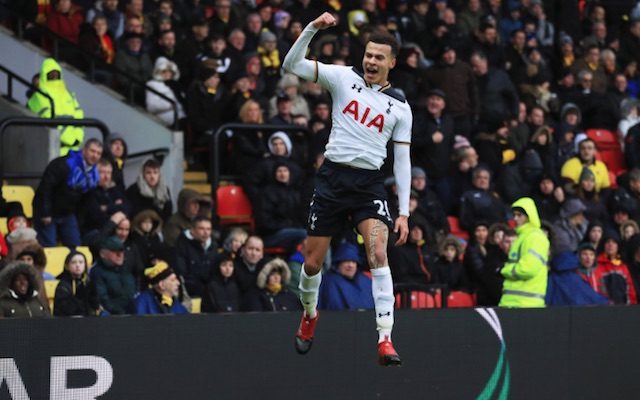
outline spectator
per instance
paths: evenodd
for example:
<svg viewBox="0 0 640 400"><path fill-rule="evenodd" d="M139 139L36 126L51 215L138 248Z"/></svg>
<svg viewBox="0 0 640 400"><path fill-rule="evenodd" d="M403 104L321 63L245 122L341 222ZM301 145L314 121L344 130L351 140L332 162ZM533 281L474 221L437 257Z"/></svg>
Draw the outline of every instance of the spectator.
<svg viewBox="0 0 640 400"><path fill-rule="evenodd" d="M554 225L554 230L556 237L556 250L559 254L564 251L569 251L574 252L585 235L589 222L584 215L586 208L580 199L573 198L564 202L560 212L560 219Z"/></svg>
<svg viewBox="0 0 640 400"><path fill-rule="evenodd" d="M589 222L585 236L582 243L587 243L591 245L596 253L601 252L604 244L602 240L604 232L604 227L603 223L597 220Z"/></svg>
<svg viewBox="0 0 640 400"><path fill-rule="evenodd" d="M543 1L535 0L530 2L528 12L536 23L536 38L539 45L545 50L549 49L554 45L555 31L554 24L550 21L545 12L542 2Z"/></svg>
<svg viewBox="0 0 640 400"><path fill-rule="evenodd" d="M247 241L248 237L248 233L244 229L239 227L234 227L228 234L223 243L222 252L217 259L222 261L225 257L229 257L235 261L239 255L241 249Z"/></svg>
<svg viewBox="0 0 640 400"><path fill-rule="evenodd" d="M480 112L479 116L481 125L485 129L490 127L499 126L506 121L517 120L519 113L519 98L515 88L508 76L503 69L490 67L486 55L479 52L474 52L471 56L470 61L473 72L476 78L476 82L480 105Z"/></svg>
<svg viewBox="0 0 640 400"><path fill-rule="evenodd" d="M502 125L494 127L494 130L483 132L479 132L476 136L474 142L474 146L478 153L480 161L487 166L493 175L497 177L502 173L503 165L513 161L516 155L515 150L511 148L508 140L509 130L503 123Z"/></svg>
<svg viewBox="0 0 640 400"><path fill-rule="evenodd" d="M225 37L235 28L239 27L239 22L236 15L231 6L231 0L216 0L214 7L215 15L211 18L210 25L212 34L219 34Z"/></svg>
<svg viewBox="0 0 640 400"><path fill-rule="evenodd" d="M510 32L510 46L506 46L505 53L506 62L505 64L506 70L515 86L518 87L522 82L526 73L526 33L521 29L516 29Z"/></svg>
<svg viewBox="0 0 640 400"><path fill-rule="evenodd" d="M104 16L106 20L109 34L112 38L117 40L124 32L124 14L119 10L118 6L119 0L103 0L102 2L96 3L94 7L88 10L86 17L86 20L93 21L96 16Z"/></svg>
<svg viewBox="0 0 640 400"><path fill-rule="evenodd" d="M426 173L421 167L412 167L411 172L411 189L416 192L418 202L416 212L422 215L426 220L426 224L424 233L424 237L431 245L435 246L437 242L449 232L449 226L447 218L446 209L442 204L448 204L440 201L435 193L428 188Z"/></svg>
<svg viewBox="0 0 640 400"><path fill-rule="evenodd" d="M57 277L59 283L55 291L53 316L88 316L96 314L97 304L95 289L92 284L88 279L88 267L85 255L74 250L69 253L65 259L64 264L64 271Z"/></svg>
<svg viewBox="0 0 640 400"><path fill-rule="evenodd" d="M462 196L467 191L473 189L472 180L473 171L478 165L478 155L475 149L470 146L469 142L465 140L464 144L454 144L454 148L455 152L454 157L455 167L452 173L451 181L453 188L453 210L458 210Z"/></svg>
<svg viewBox="0 0 640 400"><path fill-rule="evenodd" d="M590 283L596 283L594 290L609 299L610 303L615 304L637 304L637 296L633 280L627 266L621 258L620 249L620 240L616 232L611 232L603 239L604 243L604 250L597 259L597 266L594 271Z"/></svg>
<svg viewBox="0 0 640 400"><path fill-rule="evenodd" d="M80 32L80 27L84 20L83 16L80 10L73 4L71 0L57 0L51 13L46 16L46 24L47 28L59 36L74 44L77 44Z"/></svg>
<svg viewBox="0 0 640 400"><path fill-rule="evenodd" d="M287 285L290 279L291 273L285 261L281 259L277 258L267 263L258 275L256 283L258 290L248 293L246 301L247 303L247 311L298 311L302 309L300 302L296 296L287 289Z"/></svg>
<svg viewBox="0 0 640 400"><path fill-rule="evenodd" d="M580 175L585 167L592 171L595 176L595 180L596 184L595 188L596 192L610 187L609 176L607 166L602 162L596 159L596 146L593 140L588 138L579 142L578 146L579 152L576 156L571 158L564 163L561 169L561 176L570 180L574 183L578 183Z"/></svg>
<svg viewBox="0 0 640 400"><path fill-rule="evenodd" d="M550 246L549 241L544 233L540 228L541 224L535 204L531 198L521 198L512 205L513 213L518 237L509 250L509 259L501 270L501 274L505 278L502 295L499 306L516 308L529 307L544 307L547 287L547 264Z"/></svg>
<svg viewBox="0 0 640 400"><path fill-rule="evenodd" d="M578 305L601 304L607 304L607 299L595 292L581 277L579 273L580 263L579 258L585 260L588 264L589 260L595 260L595 256L591 255L583 257L583 253L593 252L593 248L586 244L581 244L578 249L578 257L571 252L564 252L554 257L551 263L551 268L549 273L546 300L546 305Z"/></svg>
<svg viewBox="0 0 640 400"><path fill-rule="evenodd" d="M504 278L501 273L501 270L508 259L510 247L517 237L516 231L505 224L501 223L497 223L490 226L486 245L487 253L484 268L478 276L476 290L478 305L495 306L499 304L502 292Z"/></svg>
<svg viewBox="0 0 640 400"><path fill-rule="evenodd" d="M231 159L234 164L234 171L243 175L245 183L253 171L256 164L269 155L269 151L264 140L264 134L262 130L250 129L252 130L237 133L232 136L233 150ZM241 123L248 124L264 124L264 121L261 106L256 100L248 99L240 109L238 117Z"/></svg>
<svg viewBox="0 0 640 400"><path fill-rule="evenodd" d="M122 190L117 186L112 177L113 166L109 160L103 158L98 162L97 167L99 175L99 181L97 187L89 192L78 211L80 222L81 232L85 238L89 235L93 235L102 228L109 219L111 215L119 211L128 214L130 210L130 205ZM86 238L83 242L87 242Z"/></svg>
<svg viewBox="0 0 640 400"><path fill-rule="evenodd" d="M469 37L478 30L482 16L484 15L484 11L480 0L468 0L466 7L462 10L458 16L458 26L462 34Z"/></svg>
<svg viewBox="0 0 640 400"><path fill-rule="evenodd" d="M487 251L490 244L494 244L494 242L489 240L489 227L484 221L480 221L475 224L471 237L464 250L464 255L462 258L464 268L469 279L471 288L475 291L481 280L485 270L486 265Z"/></svg>
<svg viewBox="0 0 640 400"><path fill-rule="evenodd" d="M581 70L589 71L592 75L592 81L591 88L595 93L604 94L607 88L607 79L603 65L601 64L600 55L600 50L597 44L590 44L585 49L584 54L584 58L576 60L572 67L572 72L577 76Z"/></svg>
<svg viewBox="0 0 640 400"><path fill-rule="evenodd" d="M548 174L543 174L539 179L537 185L533 188L531 197L533 198L538 208L540 219L554 223L559 217L561 206L565 199L565 193L561 186L556 186L555 180Z"/></svg>
<svg viewBox="0 0 640 400"><path fill-rule="evenodd" d="M470 137L472 132L472 123L475 119L478 113L477 109L478 105L477 90L475 84L475 78L470 66L457 58L456 51L451 45L445 45L441 51L439 61L433 66L426 70L424 77L422 92L427 94L430 89L441 89L446 95L448 107L447 111L454 118L454 129L455 133L466 137Z"/></svg>
<svg viewBox="0 0 640 400"><path fill-rule="evenodd" d="M175 128L180 120L186 117L182 105L184 98L184 94L180 85L178 82L180 75L177 65L172 61L164 57L157 57L152 75L153 79L147 82L147 87L156 91L146 90L146 107L147 111L156 116L162 121L164 125L170 128ZM155 91L170 99L173 103L161 97Z"/></svg>
<svg viewBox="0 0 640 400"><path fill-rule="evenodd" d="M273 93L276 88L277 84L280 79L281 59L280 53L277 47L277 36L268 30L264 30L260 35L259 44L257 50L262 65L263 77L266 86L265 93Z"/></svg>
<svg viewBox="0 0 640 400"><path fill-rule="evenodd" d="M151 209L157 212L162 218L164 222L172 215L172 205L170 192L168 187L165 182L160 170L161 166L159 162L154 159L148 159L143 165L141 172L138 176L135 183L130 186L126 191L126 195L130 202L132 207L132 216L146 209Z"/></svg>
<svg viewBox="0 0 640 400"><path fill-rule="evenodd" d="M627 264L628 268L633 280L636 291L637 294L640 289L640 235L636 235L629 239L626 249L626 254L625 263Z"/></svg>
<svg viewBox="0 0 640 400"><path fill-rule="evenodd" d="M97 296L100 307L100 315L106 315L130 314L134 311L133 302L136 291L135 281L134 277L125 265L125 256L123 243L117 236L111 236L102 240L99 246L99 256L94 266L90 272L90 278L95 284Z"/></svg>
<svg viewBox="0 0 640 400"><path fill-rule="evenodd" d="M225 40L225 37L219 34L212 34L208 40L204 52L198 56L200 61L210 61L215 62L217 66L216 69L219 74L222 81L225 82L229 81L239 66L232 65L233 60L226 48L227 44Z"/></svg>
<svg viewBox="0 0 640 400"><path fill-rule="evenodd" d="M403 91L407 100L412 107L412 109L416 109L419 93L419 74L418 69L421 52L417 47L402 47L397 58L397 66L390 73L390 80L395 87Z"/></svg>
<svg viewBox="0 0 640 400"><path fill-rule="evenodd" d="M47 258L43 248L36 242L31 243L26 242L24 247L17 254L14 258L9 258L6 260L14 260L23 262L35 268L36 274L36 288L38 297L49 313L50 311L48 297L46 292L46 288L44 284L44 280L55 280L54 276L46 271ZM19 250L16 245L12 250Z"/></svg>
<svg viewBox="0 0 640 400"><path fill-rule="evenodd" d="M36 277L36 272L33 267L23 262L17 261L8 264L3 268L0 274L0 312L3 318L31 318L46 317L50 316L48 309L38 297Z"/></svg>
<svg viewBox="0 0 640 400"><path fill-rule="evenodd" d="M142 264L146 268L151 267L156 264L160 259L166 261L173 260L168 247L165 243L162 234L163 227L161 218L154 210L143 210L134 217L131 228L130 241L138 250Z"/></svg>
<svg viewBox="0 0 640 400"><path fill-rule="evenodd" d="M212 280L207 284L206 291L202 299L202 312L208 313L229 312L239 312L241 303L240 290L234 275L234 259L228 254L222 257L214 271Z"/></svg>
<svg viewBox="0 0 640 400"><path fill-rule="evenodd" d="M130 86L134 84L134 95L136 100L142 101L144 93L143 87L140 83L148 81L152 75L153 65L151 59L143 45L144 35L140 33L130 32L126 32L122 37L125 46L117 52L115 57L114 64L117 69L126 73L128 75L116 75L116 82L120 90L129 93ZM127 76L132 76L136 81L131 81Z"/></svg>
<svg viewBox="0 0 640 400"><path fill-rule="evenodd" d="M258 274L263 267L267 260L264 260L264 244L261 238L257 236L249 236L246 241L240 252L240 257L236 258L234 264L234 271L238 284L243 295L252 290L256 289L256 281Z"/></svg>
<svg viewBox="0 0 640 400"><path fill-rule="evenodd" d="M544 125L532 131L529 145L529 149L535 151L539 157L542 164L543 172L556 178L558 169L556 162L558 152L556 144L553 139L553 131L549 126Z"/></svg>
<svg viewBox="0 0 640 400"><path fill-rule="evenodd" d="M46 58L42 63L40 71L38 89L51 97L53 104L50 104L50 100L36 91L29 99L27 106L33 112L42 118L64 117L71 118L80 119L84 118L84 113L77 100L74 94L68 90L63 79L62 70L59 64L52 58ZM64 156L71 150L78 150L84 140L84 131L81 127L63 126L60 133L60 155Z"/></svg>
<svg viewBox="0 0 640 400"><path fill-rule="evenodd" d="M211 222L207 217L199 216L194 218L190 229L183 232L179 237L176 243L176 270L184 279L186 289L190 296L203 297L206 286L210 280L214 271L214 262L217 252L217 245L212 235L212 226Z"/></svg>
<svg viewBox="0 0 640 400"><path fill-rule="evenodd" d="M300 95L301 86L299 79L295 74L285 73L278 82L276 89L278 92L283 94L291 100L291 115L302 115L308 118L311 118L309 105L304 96ZM278 105L279 95L272 97L269 101L269 117L272 118L279 114Z"/></svg>
<svg viewBox="0 0 640 400"><path fill-rule="evenodd" d="M556 165L562 165L570 158L576 155L576 151L574 141L577 134L583 130L580 126L582 117L579 107L574 103L565 103L562 107L560 114L560 122L556 127L554 134L557 144L557 148Z"/></svg>
<svg viewBox="0 0 640 400"><path fill-rule="evenodd" d="M351 310L374 309L374 304L372 294L372 280L359 270L360 259L357 246L348 242L344 242L340 246L332 260L334 267L324 274L322 282L319 291L319 299L318 308L325 310Z"/></svg>
<svg viewBox="0 0 640 400"><path fill-rule="evenodd" d="M180 281L175 273L166 262L160 261L152 267L146 268L144 273L151 287L138 295L135 299L135 304L136 314L140 315L163 314L188 314L187 310L180 302L178 298L180 291Z"/></svg>
<svg viewBox="0 0 640 400"><path fill-rule="evenodd" d="M155 64L158 59L162 57L173 63L174 63L176 71L178 67L176 63L176 54L177 50L176 41L176 33L173 29L160 30L157 36L155 46L151 50L149 54L151 61ZM179 76L173 79L177 81ZM161 18L165 19L168 17L164 16Z"/></svg>
<svg viewBox="0 0 640 400"><path fill-rule="evenodd" d="M34 215L34 225L38 235L38 239L43 246L48 247L57 246L58 234L63 244L70 247L81 245L80 233L76 213L83 198L89 191L97 187L99 180L99 175L96 165L102 154L102 144L96 139L90 139L84 145L82 151L71 150L68 155L56 158L48 164L38 187L33 201Z"/></svg>
<svg viewBox="0 0 640 400"><path fill-rule="evenodd" d="M403 245L399 247L391 247L389 250L389 263L395 267L392 269L393 277L393 281L397 283L428 284L432 282L432 277L431 264L433 251L427 244L425 239L428 234L427 221L418 214L412 214L409 220L409 236L407 242Z"/></svg>
<svg viewBox="0 0 640 400"><path fill-rule="evenodd" d="M286 162L276 162L273 167L275 181L267 185L262 192L259 203L257 217L257 230L263 238L266 247L283 247L290 251L294 250L307 236L306 230L303 226L304 218L300 212L302 208L299 191L292 186L290 170Z"/></svg>
<svg viewBox="0 0 640 400"><path fill-rule="evenodd" d="M79 39L79 47L85 51L100 59L104 63L98 63L94 70L95 78L102 83L110 84L111 78L110 72L107 71L104 64L110 64L114 63L115 51L115 46L112 38L108 32L107 20L105 16L101 15L96 15L91 21L91 25L83 25ZM81 64L85 70L89 70L91 66L91 61L87 60L83 60Z"/></svg>
<svg viewBox="0 0 640 400"><path fill-rule="evenodd" d="M277 98L276 114L271 118L269 119L268 123L274 125L289 125L293 124L292 103L291 99L286 93L282 92L276 96Z"/></svg>
<svg viewBox="0 0 640 400"><path fill-rule="evenodd" d="M181 83L186 87L190 84L195 76L198 56L205 52L206 40L209 35L209 27L207 19L203 17L198 17L191 25L191 31L183 41L179 42L176 51L175 59L181 73Z"/></svg>
<svg viewBox="0 0 640 400"><path fill-rule="evenodd" d="M212 208L212 202L210 198L199 193L191 189L182 189L179 194L177 203L178 211L172 215L164 226L162 232L164 237L164 241L171 247L175 246L177 239L184 230L189 229L194 218L198 216L208 216Z"/></svg>
<svg viewBox="0 0 640 400"><path fill-rule="evenodd" d="M531 195L536 182L539 181L544 172L543 165L538 153L530 149L526 151L520 160L509 163L503 167L503 171L499 177L497 185L499 192L506 202L513 202L522 197Z"/></svg>
<svg viewBox="0 0 640 400"><path fill-rule="evenodd" d="M218 127L230 119L227 116L230 111L229 100L227 93L223 85L221 85L220 75L217 71L217 63L213 60L206 60L198 65L196 78L190 85L187 91L187 118L193 132L193 137L190 138L187 144L187 154L192 154L195 147L200 147L205 146L208 150L210 147L210 141ZM206 158L201 160L201 162L207 162Z"/></svg>
<svg viewBox="0 0 640 400"><path fill-rule="evenodd" d="M632 62L640 63L640 20L632 20L629 25L628 30L621 35L620 43L619 58L620 65L626 65Z"/></svg>
<svg viewBox="0 0 640 400"><path fill-rule="evenodd" d="M128 147L126 142L120 134L116 133L113 133L107 137L108 148L106 148L103 157L109 159L112 165L112 179L116 184L119 189L123 192L125 191L123 171L128 155Z"/></svg>
<svg viewBox="0 0 640 400"><path fill-rule="evenodd" d="M490 189L491 179L490 171L486 167L481 166L474 168L472 182L474 188L464 193L461 200L460 213L460 223L463 229L470 231L478 221L484 221L490 224L497 222L502 222L505 220L506 208L504 204L497 194Z"/></svg>
<svg viewBox="0 0 640 400"><path fill-rule="evenodd" d="M446 95L442 90L432 89L427 96L427 107L426 112L421 112L415 116L412 131L412 146L411 151L412 165L422 168L427 173L430 189L435 191L442 204L447 205L451 203L451 190L448 175L450 168L455 134L454 127L454 121L450 115L444 112L446 105Z"/></svg>
<svg viewBox="0 0 640 400"><path fill-rule="evenodd" d="M593 221L597 220L602 221L609 221L609 217L606 206L600 197L600 193L596 192L595 187L596 185L595 180L596 180L595 176L591 170L584 167L575 190L576 197L578 197L586 207L584 214L585 218L589 221Z"/></svg>
<svg viewBox="0 0 640 400"><path fill-rule="evenodd" d="M460 291L471 292L470 284L465 270L460 260L463 253L461 244L459 240L452 236L447 236L440 244L438 250L438 256L434 263L432 268L433 274L433 282L446 285L449 291Z"/></svg>
<svg viewBox="0 0 640 400"><path fill-rule="evenodd" d="M504 51L503 47L499 42L496 26L488 21L482 23L478 31L473 36L471 46L472 52L471 56L474 54L480 54L487 60L487 66L491 69L503 70L505 64ZM466 60L469 57L465 57Z"/></svg>

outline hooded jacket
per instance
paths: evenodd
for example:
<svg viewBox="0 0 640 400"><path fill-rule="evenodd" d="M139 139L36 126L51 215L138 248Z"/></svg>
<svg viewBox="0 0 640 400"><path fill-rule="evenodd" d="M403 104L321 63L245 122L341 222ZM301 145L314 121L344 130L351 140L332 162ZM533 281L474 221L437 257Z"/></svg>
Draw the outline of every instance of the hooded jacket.
<svg viewBox="0 0 640 400"><path fill-rule="evenodd" d="M548 276L547 266L550 244L544 232L540 229L541 223L534 201L530 198L526 197L520 199L513 203L512 207L522 208L528 216L528 222L516 227L518 237L511 246L508 259L500 273L504 276L503 291L499 306L519 308L526 307L544 307Z"/></svg>
<svg viewBox="0 0 640 400"><path fill-rule="evenodd" d="M551 262L551 270L549 274L546 298L547 305L576 305L607 304L607 299L594 291L577 273L579 262L576 256L573 252L566 251L557 255Z"/></svg>
<svg viewBox="0 0 640 400"><path fill-rule="evenodd" d="M214 269L214 263L217 253L217 245L214 239L210 238L204 244L194 238L190 230L185 230L178 239L175 249L177 259L176 268L176 272L184 277L186 289L191 296L203 296L206 285L211 279Z"/></svg>
<svg viewBox="0 0 640 400"><path fill-rule="evenodd" d="M48 58L43 61L40 72L39 89L50 96L53 101L53 111L49 99L37 92L32 95L28 101L27 105L30 110L42 118L71 118L80 119L84 118L84 113L73 93L69 92L63 79L62 67L52 58ZM82 127L63 126L59 126L61 146L60 155L66 155L69 150L78 150L81 144L84 140L84 131ZM60 74L60 78L56 80L49 80L46 75L52 71L58 71Z"/></svg>
<svg viewBox="0 0 640 400"><path fill-rule="evenodd" d="M287 289L287 285L291 277L291 273L286 262L279 258L275 258L267 263L264 267L258 274L256 282L258 290L248 293L246 301L246 311L297 311L301 309L301 305L296 296ZM278 270L282 278L280 289L275 291L267 286L269 274Z"/></svg>
<svg viewBox="0 0 640 400"><path fill-rule="evenodd" d="M177 240L183 230L190 228L191 224L191 220L187 215L187 210L188 204L192 201L198 201L200 204L199 214L204 215L208 214L212 207L212 203L211 199L191 189L182 189L178 196L177 205L178 211L172 215L162 229L165 241L170 246L175 246Z"/></svg>
<svg viewBox="0 0 640 400"><path fill-rule="evenodd" d="M170 252L168 246L164 243L162 233L162 220L158 214L152 210L143 210L135 216L132 222L130 240L138 249L145 268L154 265L153 259L161 259L167 261L171 261ZM149 233L144 232L141 227L142 222L150 218L153 227Z"/></svg>
<svg viewBox="0 0 640 400"><path fill-rule="evenodd" d="M47 317L50 315L48 309L40 300L38 296L36 276L36 270L31 266L22 262L12 262L5 267L0 274L0 315L6 318L20 317L24 318L41 317ZM14 280L19 273L26 275L29 283L26 295L22 296L18 295L11 287Z"/></svg>
<svg viewBox="0 0 640 400"><path fill-rule="evenodd" d="M95 311L97 307L97 301L93 285L88 280L86 270L81 278L74 278L68 270L65 270L56 278L60 280L55 292L53 316L84 316L95 315Z"/></svg>

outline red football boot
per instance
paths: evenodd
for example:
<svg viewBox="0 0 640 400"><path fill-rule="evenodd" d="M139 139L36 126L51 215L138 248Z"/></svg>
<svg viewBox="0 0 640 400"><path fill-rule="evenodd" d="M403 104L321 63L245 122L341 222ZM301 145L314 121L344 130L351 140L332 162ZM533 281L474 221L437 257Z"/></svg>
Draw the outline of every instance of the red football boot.
<svg viewBox="0 0 640 400"><path fill-rule="evenodd" d="M309 318L305 312L304 312L297 332L295 338L295 345L296 351L300 354L305 354L309 352L311 348L313 342L314 332L317 322L319 318L319 314L317 310L315 318Z"/></svg>
<svg viewBox="0 0 640 400"><path fill-rule="evenodd" d="M392 343L387 336L382 342L378 343L378 363L383 366L400 366L402 362L399 356L395 350Z"/></svg>

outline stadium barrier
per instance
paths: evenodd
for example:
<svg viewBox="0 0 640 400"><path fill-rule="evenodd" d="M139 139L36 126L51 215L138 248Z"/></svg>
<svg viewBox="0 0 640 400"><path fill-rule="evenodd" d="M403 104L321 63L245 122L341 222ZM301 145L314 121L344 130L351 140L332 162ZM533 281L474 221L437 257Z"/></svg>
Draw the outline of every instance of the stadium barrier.
<svg viewBox="0 0 640 400"><path fill-rule="evenodd" d="M296 313L280 313L51 319L31 320L3 320L0 332L0 399L306 399L585 399L633 399L640 391L640 380L636 378L640 351L637 341L640 325L640 307L560 308L518 310L468 309L409 311L397 311L394 342L403 359L402 368L383 368L376 365L374 317L371 312L322 312L313 350L306 356L298 356L293 349L293 335L300 316Z"/></svg>

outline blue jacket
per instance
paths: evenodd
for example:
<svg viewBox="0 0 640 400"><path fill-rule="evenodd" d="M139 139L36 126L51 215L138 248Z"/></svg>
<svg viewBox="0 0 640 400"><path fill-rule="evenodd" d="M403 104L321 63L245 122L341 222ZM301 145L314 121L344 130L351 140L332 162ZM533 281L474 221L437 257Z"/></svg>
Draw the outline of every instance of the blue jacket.
<svg viewBox="0 0 640 400"><path fill-rule="evenodd" d="M160 304L157 297L153 291L153 289L149 289L140 293L135 299L135 304L136 314L140 315L157 314L163 314L167 313L174 314L188 314L187 309L177 300L174 301L171 307L167 312Z"/></svg>
<svg viewBox="0 0 640 400"><path fill-rule="evenodd" d="M576 272L579 262L575 254L569 251L565 251L557 255L551 262L551 270L548 277L548 283L546 297L546 305L575 305L608 304L607 299L594 291Z"/></svg>
<svg viewBox="0 0 640 400"><path fill-rule="evenodd" d="M374 309L374 304L372 294L372 280L358 271L352 280L350 280L343 276L335 269L331 269L323 276L319 296L319 309L330 310L369 309Z"/></svg>

